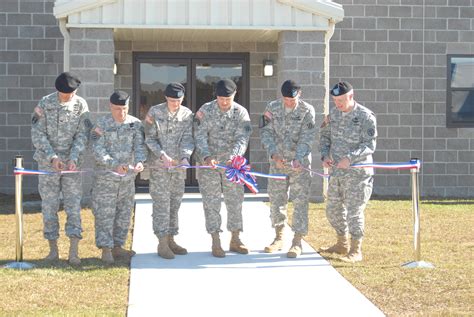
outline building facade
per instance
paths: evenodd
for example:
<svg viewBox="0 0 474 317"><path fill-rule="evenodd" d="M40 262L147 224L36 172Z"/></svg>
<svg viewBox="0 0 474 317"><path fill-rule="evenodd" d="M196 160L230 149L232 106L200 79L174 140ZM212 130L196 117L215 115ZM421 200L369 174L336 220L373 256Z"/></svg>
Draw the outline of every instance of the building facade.
<svg viewBox="0 0 474 317"><path fill-rule="evenodd" d="M474 14L472 0L341 0L336 3L331 1L285 0L184 0L180 1L162 0L4 0L0 4L0 193L13 193L12 160L17 154L24 155L26 168L37 168L32 159L33 151L30 138L31 112L40 98L53 91L55 77L65 69L79 74L83 83L78 94L86 99L94 116L108 112L108 98L114 89L123 89L132 95L131 114L143 119L147 109L162 100L164 86L171 81L181 81L186 87L186 105L194 111L203 103L213 98L212 84L222 77L231 77L238 85L238 101L249 110L254 128L248 155L253 168L258 171L268 172L268 160L258 137L258 120L268 101L278 98L281 82L290 78L299 82L303 89L303 98L315 107L318 123L329 108L328 88L338 80L349 80L355 88L357 101L373 110L377 114L379 130L378 148L374 158L378 162L404 162L413 157L422 159L421 180L421 196L454 197L474 197L474 124L470 126L469 111L473 112L474 104L469 102L474 85L467 71L460 81L447 70L460 57L459 69L469 69L474 55ZM377 170L374 194L381 196L410 196L410 172ZM448 96L464 106L466 120L452 120ZM313 178L313 200L321 200L323 185L321 178ZM36 177L28 177L24 182L25 192L36 192L37 182ZM321 169L316 143L313 153L314 169ZM190 172L187 182L189 189L196 188L195 176ZM90 176L84 176L84 191L90 191ZM138 186L146 186L146 173L137 182ZM273 75L264 74L264 67L273 67ZM260 187L265 192L266 179L258 179Z"/></svg>

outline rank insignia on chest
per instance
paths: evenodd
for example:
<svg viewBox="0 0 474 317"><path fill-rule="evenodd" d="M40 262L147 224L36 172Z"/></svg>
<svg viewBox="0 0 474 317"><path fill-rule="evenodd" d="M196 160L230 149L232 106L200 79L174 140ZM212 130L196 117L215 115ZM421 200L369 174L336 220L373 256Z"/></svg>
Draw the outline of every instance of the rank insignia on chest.
<svg viewBox="0 0 474 317"><path fill-rule="evenodd" d="M360 122L358 117L354 117L352 120L353 123L355 124L359 124L359 122Z"/></svg>
<svg viewBox="0 0 474 317"><path fill-rule="evenodd" d="M301 118L298 114L298 116L294 116L290 119L297 121L301 120Z"/></svg>
<svg viewBox="0 0 474 317"><path fill-rule="evenodd" d="M134 126L134 123L130 123L129 126L131 128L135 127Z"/></svg>

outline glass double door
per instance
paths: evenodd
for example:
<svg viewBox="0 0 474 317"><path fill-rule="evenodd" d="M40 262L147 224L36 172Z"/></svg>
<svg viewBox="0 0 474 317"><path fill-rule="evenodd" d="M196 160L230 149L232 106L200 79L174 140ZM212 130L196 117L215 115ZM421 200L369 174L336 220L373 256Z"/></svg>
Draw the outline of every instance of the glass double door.
<svg viewBox="0 0 474 317"><path fill-rule="evenodd" d="M216 98L214 88L217 81L225 78L232 79L237 85L237 92L235 101L248 109L249 92L248 83L248 54L221 53L217 54L205 53L179 53L173 54L151 53L134 53L134 101L131 113L143 121L150 107L166 101L164 93L166 86L172 82L182 83L186 90L184 99L182 104L196 113L203 104ZM186 182L187 191L193 191L197 190L196 170L188 168ZM148 176L146 172L141 174L137 181L137 186L144 187L148 186Z"/></svg>

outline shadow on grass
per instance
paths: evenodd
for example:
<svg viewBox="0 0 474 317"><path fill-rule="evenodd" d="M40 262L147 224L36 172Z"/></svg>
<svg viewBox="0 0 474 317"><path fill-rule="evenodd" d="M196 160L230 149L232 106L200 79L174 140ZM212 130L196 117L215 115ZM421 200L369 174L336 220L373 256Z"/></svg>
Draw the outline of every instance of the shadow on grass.
<svg viewBox="0 0 474 317"><path fill-rule="evenodd" d="M447 201L441 200L437 200L439 201L430 201L422 202L424 201L420 202L425 205L474 205L474 200L465 200L453 201L451 200Z"/></svg>
<svg viewBox="0 0 474 317"><path fill-rule="evenodd" d="M76 271L85 272L106 270L116 268L130 268L130 261L122 259L116 260L113 265L108 265L103 263L100 259L96 258L81 258L81 264L76 266L74 265L70 265L67 260L48 261L41 259L37 259L27 260L23 261L34 265L34 270L49 269L55 269L63 271ZM14 260L0 260L0 268L9 263L14 262Z"/></svg>

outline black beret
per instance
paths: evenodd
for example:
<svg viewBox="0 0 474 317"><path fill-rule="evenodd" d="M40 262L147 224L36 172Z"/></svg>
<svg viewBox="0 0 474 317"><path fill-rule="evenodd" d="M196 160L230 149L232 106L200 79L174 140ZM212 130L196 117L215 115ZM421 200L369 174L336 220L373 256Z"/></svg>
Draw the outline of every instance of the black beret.
<svg viewBox="0 0 474 317"><path fill-rule="evenodd" d="M120 90L116 90L110 97L110 103L114 104L112 105L124 106L128 105L129 100L129 96L128 93L125 92Z"/></svg>
<svg viewBox="0 0 474 317"><path fill-rule="evenodd" d="M235 92L237 88L236 84L232 80L228 79L224 79L217 82L216 87L216 95L219 96L224 97L228 97L230 96Z"/></svg>
<svg viewBox="0 0 474 317"><path fill-rule="evenodd" d="M281 92L284 97L295 98L300 90L301 90L301 87L292 80L287 80L282 84L281 91Z"/></svg>
<svg viewBox="0 0 474 317"><path fill-rule="evenodd" d="M181 83L175 82L173 83L168 84L165 90L165 96L172 98L179 98L183 97L185 93L185 89L183 85Z"/></svg>
<svg viewBox="0 0 474 317"><path fill-rule="evenodd" d="M56 89L60 92L65 93L71 93L77 89L80 86L81 82L75 74L68 72L63 72L56 78L55 85Z"/></svg>
<svg viewBox="0 0 474 317"><path fill-rule="evenodd" d="M352 85L349 82L345 81L341 81L343 82L339 82L330 90L330 94L333 96L339 96L343 95L347 93L353 89Z"/></svg>

